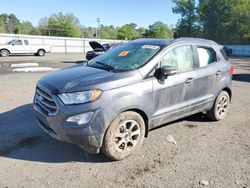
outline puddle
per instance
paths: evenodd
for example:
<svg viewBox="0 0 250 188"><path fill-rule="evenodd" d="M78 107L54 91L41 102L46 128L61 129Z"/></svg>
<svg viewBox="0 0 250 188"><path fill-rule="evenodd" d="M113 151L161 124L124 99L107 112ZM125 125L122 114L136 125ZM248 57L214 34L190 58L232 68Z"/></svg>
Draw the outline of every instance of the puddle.
<svg viewBox="0 0 250 188"><path fill-rule="evenodd" d="M48 67L27 67L23 68L16 68L11 71L18 72L39 72L48 71L52 71L59 70L59 69Z"/></svg>
<svg viewBox="0 0 250 188"><path fill-rule="evenodd" d="M11 67L14 68L30 67L37 67L40 65L37 63L21 63L17 64L11 64Z"/></svg>

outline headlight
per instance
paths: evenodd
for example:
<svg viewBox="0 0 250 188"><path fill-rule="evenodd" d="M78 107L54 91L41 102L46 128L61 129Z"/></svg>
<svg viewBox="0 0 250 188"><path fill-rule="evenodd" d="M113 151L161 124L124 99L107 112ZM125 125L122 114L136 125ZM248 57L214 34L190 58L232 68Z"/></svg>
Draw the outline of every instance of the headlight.
<svg viewBox="0 0 250 188"><path fill-rule="evenodd" d="M67 105L72 104L80 104L88 102L92 102L98 99L103 91L95 89L93 90L80 92L70 93L66 93L60 94L58 95L60 99L61 99L63 103Z"/></svg>

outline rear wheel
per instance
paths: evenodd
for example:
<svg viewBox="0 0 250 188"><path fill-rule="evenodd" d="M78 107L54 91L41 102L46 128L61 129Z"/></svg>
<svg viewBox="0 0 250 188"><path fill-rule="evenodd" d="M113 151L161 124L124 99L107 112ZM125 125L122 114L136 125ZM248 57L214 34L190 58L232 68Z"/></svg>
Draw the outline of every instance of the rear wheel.
<svg viewBox="0 0 250 188"><path fill-rule="evenodd" d="M8 57L9 55L9 51L4 49L0 51L0 56L3 57Z"/></svg>
<svg viewBox="0 0 250 188"><path fill-rule="evenodd" d="M38 56L44 56L45 55L45 51L43 49L39 49L37 53Z"/></svg>
<svg viewBox="0 0 250 188"><path fill-rule="evenodd" d="M226 91L222 91L217 97L211 110L207 111L207 114L209 118L213 120L218 121L225 118L229 110L230 99L229 95Z"/></svg>
<svg viewBox="0 0 250 188"><path fill-rule="evenodd" d="M145 131L145 124L143 119L138 113L130 111L122 113L116 118L115 118L108 128L105 135L102 147L102 151L105 155L114 160L121 160L126 158L134 152L142 143L144 139Z"/></svg>

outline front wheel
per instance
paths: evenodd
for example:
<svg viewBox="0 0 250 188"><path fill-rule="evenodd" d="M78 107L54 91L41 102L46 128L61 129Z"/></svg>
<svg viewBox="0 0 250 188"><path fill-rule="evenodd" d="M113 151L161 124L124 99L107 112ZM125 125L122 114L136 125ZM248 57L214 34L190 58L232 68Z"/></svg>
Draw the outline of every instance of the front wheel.
<svg viewBox="0 0 250 188"><path fill-rule="evenodd" d="M226 91L222 91L217 97L211 110L207 111L207 116L211 119L215 121L218 121L225 118L229 110L230 99L229 95Z"/></svg>
<svg viewBox="0 0 250 188"><path fill-rule="evenodd" d="M3 57L8 57L9 55L9 51L4 49L0 51L0 56Z"/></svg>
<svg viewBox="0 0 250 188"><path fill-rule="evenodd" d="M126 111L128 112L121 113L118 117L116 117L110 125L107 130L104 138L102 147L102 151L105 155L114 160L121 160L126 158L134 152L142 143L144 139L145 131L145 123L143 119L138 113L130 111Z"/></svg>

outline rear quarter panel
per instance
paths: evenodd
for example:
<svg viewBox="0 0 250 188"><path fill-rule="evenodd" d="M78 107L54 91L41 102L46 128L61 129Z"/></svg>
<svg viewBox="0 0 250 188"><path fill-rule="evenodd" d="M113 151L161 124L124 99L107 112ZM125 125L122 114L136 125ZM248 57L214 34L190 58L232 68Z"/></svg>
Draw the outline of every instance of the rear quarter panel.
<svg viewBox="0 0 250 188"><path fill-rule="evenodd" d="M31 53L35 53L40 49L44 49L46 53L47 52L50 52L51 50L50 51L50 46L48 45L30 45L30 49Z"/></svg>
<svg viewBox="0 0 250 188"><path fill-rule="evenodd" d="M218 66L218 70L219 70L223 73L217 76L215 91L215 96L219 96L218 95L223 89L227 88L231 90L232 92L232 75L230 71L230 68L232 65L229 61L225 60L223 56L220 51L221 47L222 49L223 47L219 45L215 47L216 52L220 59Z"/></svg>

